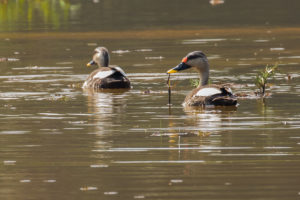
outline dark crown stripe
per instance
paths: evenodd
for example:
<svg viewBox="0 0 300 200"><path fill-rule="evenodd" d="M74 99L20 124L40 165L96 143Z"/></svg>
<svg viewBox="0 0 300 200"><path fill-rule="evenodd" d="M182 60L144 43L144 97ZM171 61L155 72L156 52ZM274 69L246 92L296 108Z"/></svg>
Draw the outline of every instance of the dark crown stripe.
<svg viewBox="0 0 300 200"><path fill-rule="evenodd" d="M203 52L199 51L194 51L196 52L189 53L187 56L188 60L198 58L206 58L206 56Z"/></svg>

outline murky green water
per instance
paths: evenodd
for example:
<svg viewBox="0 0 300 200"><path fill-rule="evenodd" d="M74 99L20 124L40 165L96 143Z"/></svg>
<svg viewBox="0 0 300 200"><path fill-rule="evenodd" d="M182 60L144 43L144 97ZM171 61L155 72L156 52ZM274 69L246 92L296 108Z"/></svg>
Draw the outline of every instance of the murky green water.
<svg viewBox="0 0 300 200"><path fill-rule="evenodd" d="M299 112L300 80L300 52L299 1L273 1L243 1L229 0L213 7L208 1L155 1L103 0L96 3L92 1L5 1L0 1L0 59L0 87L0 199L197 199L298 199L300 195L300 116ZM196 72L190 71L172 76L172 106L169 110L165 71L179 62L185 54L194 50L203 50L210 59L212 83L235 83L234 93L255 91L254 77L267 64L279 63L279 69L267 90L273 95L265 99L239 99L239 106L235 109L221 109L189 110L182 107L181 103L192 88L188 79L197 78ZM130 91L104 92L83 91L80 87L91 71L84 66L90 59L94 48L99 45L106 46L111 52L111 63L119 65L127 72L133 87Z"/></svg>

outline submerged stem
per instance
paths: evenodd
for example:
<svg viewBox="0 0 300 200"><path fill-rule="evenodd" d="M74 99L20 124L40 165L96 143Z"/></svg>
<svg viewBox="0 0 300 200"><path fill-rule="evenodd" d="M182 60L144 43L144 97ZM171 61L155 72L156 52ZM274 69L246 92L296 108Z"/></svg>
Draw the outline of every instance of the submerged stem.
<svg viewBox="0 0 300 200"><path fill-rule="evenodd" d="M171 103L171 91L170 78L170 74L168 74L168 78L167 82L168 88L168 104L170 107Z"/></svg>

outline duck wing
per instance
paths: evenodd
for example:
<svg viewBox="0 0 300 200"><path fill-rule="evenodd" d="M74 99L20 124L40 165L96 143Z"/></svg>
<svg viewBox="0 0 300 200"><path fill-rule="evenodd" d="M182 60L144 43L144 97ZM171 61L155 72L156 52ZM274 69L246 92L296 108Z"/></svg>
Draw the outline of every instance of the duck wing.
<svg viewBox="0 0 300 200"><path fill-rule="evenodd" d="M222 94L222 90L221 92L220 88L212 87L205 87L207 88L202 88L197 91L194 96L197 97L206 97L218 94Z"/></svg>
<svg viewBox="0 0 300 200"><path fill-rule="evenodd" d="M116 73L120 74L122 76L126 77L126 74L125 73L120 67L116 66L114 67L109 67L101 68L92 73L91 76L92 79L100 79L109 78L107 77L111 76Z"/></svg>
<svg viewBox="0 0 300 200"><path fill-rule="evenodd" d="M102 71L98 71L92 78L94 79L98 78L99 79L103 79L108 77L115 73L115 71L113 70L104 70L106 71L100 70Z"/></svg>
<svg viewBox="0 0 300 200"><path fill-rule="evenodd" d="M231 89L223 85L209 85L205 86L202 86L193 90L186 98L184 102L185 105L192 106L201 106L210 105L221 106L236 105L237 101L235 97L232 93Z"/></svg>
<svg viewBox="0 0 300 200"><path fill-rule="evenodd" d="M123 70L119 67L102 67L92 72L84 83L82 88L97 88L95 89L102 88L130 88L130 82Z"/></svg>
<svg viewBox="0 0 300 200"><path fill-rule="evenodd" d="M110 68L120 73L125 77L126 77L126 74L121 67L117 66L112 67Z"/></svg>
<svg viewBox="0 0 300 200"><path fill-rule="evenodd" d="M116 71L111 69L111 68L106 67L102 67L98 69L97 69L92 72L84 83L83 86L83 88L87 88L94 87L95 83L100 83L101 81L102 80L114 74Z"/></svg>

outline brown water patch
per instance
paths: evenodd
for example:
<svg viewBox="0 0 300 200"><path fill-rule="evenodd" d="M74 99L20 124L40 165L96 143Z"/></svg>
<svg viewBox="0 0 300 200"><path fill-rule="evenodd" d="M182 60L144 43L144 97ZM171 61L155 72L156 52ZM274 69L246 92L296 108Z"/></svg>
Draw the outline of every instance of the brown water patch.
<svg viewBox="0 0 300 200"><path fill-rule="evenodd" d="M257 27L247 27L245 28L221 28L223 29L215 28L211 29L211 28L196 29L174 30L170 29L164 30L154 30L120 31L86 32L75 32L71 33L67 32L61 32L39 33L38 32L26 33L17 32L13 33L0 33L0 38L5 39L5 38L16 39L91 39L89 38L98 39L173 39L175 38L182 39L198 37L212 37L217 35L221 35L225 37L236 36L258 35L257 36L268 34L277 35L294 34L292 35L300 34L300 27L277 28Z"/></svg>

